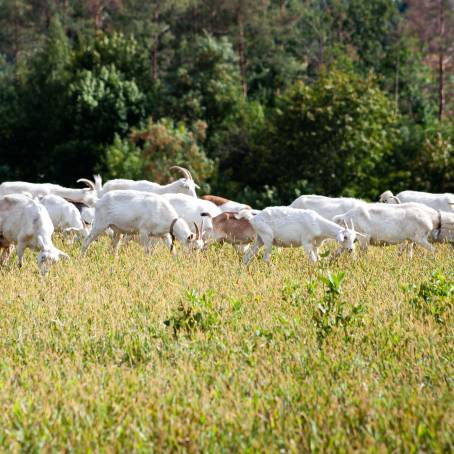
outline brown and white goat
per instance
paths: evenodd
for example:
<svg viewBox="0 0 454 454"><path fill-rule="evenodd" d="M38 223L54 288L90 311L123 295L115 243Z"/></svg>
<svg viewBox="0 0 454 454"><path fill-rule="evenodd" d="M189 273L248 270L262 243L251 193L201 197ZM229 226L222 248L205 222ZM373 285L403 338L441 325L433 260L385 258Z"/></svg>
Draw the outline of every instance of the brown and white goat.
<svg viewBox="0 0 454 454"><path fill-rule="evenodd" d="M211 195L205 195L200 197L201 199L209 201L216 205L220 208L222 212L233 212L237 213L243 209L253 209L248 205L239 203L219 196Z"/></svg>
<svg viewBox="0 0 454 454"><path fill-rule="evenodd" d="M250 222L245 219L238 219L234 216L238 213L232 212L224 212L212 218L213 230L214 239L220 242L225 242L236 245L243 245L248 244L254 241L256 236L255 232Z"/></svg>

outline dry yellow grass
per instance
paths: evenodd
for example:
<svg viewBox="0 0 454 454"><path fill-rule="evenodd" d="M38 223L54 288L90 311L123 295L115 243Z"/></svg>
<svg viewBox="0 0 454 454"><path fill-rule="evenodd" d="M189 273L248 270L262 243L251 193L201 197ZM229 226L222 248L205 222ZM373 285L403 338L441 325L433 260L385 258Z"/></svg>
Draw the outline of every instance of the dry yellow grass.
<svg viewBox="0 0 454 454"><path fill-rule="evenodd" d="M107 240L101 240L82 259L78 246L58 245L71 254L71 261L55 265L44 280L38 274L35 258L28 252L24 269L18 270L12 262L0 271L0 447L14 451L104 451L108 452L157 451L259 452L352 451L452 451L454 447L454 343L453 304L448 297L440 297L442 312L440 319L424 307L409 303L414 292L404 286L427 282L435 270L452 280L453 248L439 245L435 257L418 249L413 260L398 256L396 248L372 249L366 258L353 261L346 256L331 265L326 258L317 266L310 265L302 249L273 251L271 268L256 259L247 270L231 247L216 247L203 254L170 256L162 247L152 256L146 256L135 243L121 250L118 257L112 257ZM344 322L349 335L338 325L319 342L314 317L325 292L318 277L345 271L340 300L345 301L344 311L348 315L354 306L360 306L359 314Z"/></svg>

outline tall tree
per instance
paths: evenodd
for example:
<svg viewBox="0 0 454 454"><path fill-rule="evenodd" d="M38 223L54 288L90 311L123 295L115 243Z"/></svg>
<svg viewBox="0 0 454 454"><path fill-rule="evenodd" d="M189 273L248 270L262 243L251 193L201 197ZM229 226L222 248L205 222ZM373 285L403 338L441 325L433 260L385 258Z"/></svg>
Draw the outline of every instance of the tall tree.
<svg viewBox="0 0 454 454"><path fill-rule="evenodd" d="M121 8L116 16L116 20L126 33L132 33L140 43L144 45L149 55L150 67L150 76L153 81L157 81L160 77L161 65L166 69L168 63L164 60L169 60L169 54L173 55L171 48L175 30L175 26L179 19L181 14L185 12L190 0L151 0L145 2L141 0L124 0Z"/></svg>
<svg viewBox="0 0 454 454"><path fill-rule="evenodd" d="M408 0L408 15L410 28L416 33L420 40L421 48L427 63L434 71L437 75L438 115L439 120L443 119L446 113L446 99L447 85L449 77L453 75L454 65L454 2L447 0Z"/></svg>
<svg viewBox="0 0 454 454"><path fill-rule="evenodd" d="M33 35L29 21L30 17L31 7L28 1L24 0L0 0L0 53L4 53L10 61L17 61L20 52L28 49L32 46L33 40Z"/></svg>

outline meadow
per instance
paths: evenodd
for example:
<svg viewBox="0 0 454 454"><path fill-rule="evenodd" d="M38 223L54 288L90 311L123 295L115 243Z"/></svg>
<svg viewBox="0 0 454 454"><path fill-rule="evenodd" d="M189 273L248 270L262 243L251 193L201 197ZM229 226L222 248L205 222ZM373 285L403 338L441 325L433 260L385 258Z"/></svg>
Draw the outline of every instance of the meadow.
<svg viewBox="0 0 454 454"><path fill-rule="evenodd" d="M318 265L310 264L302 249L273 250L271 267L256 259L246 270L239 255L227 245L196 254L183 254L180 248L174 258L162 246L150 257L135 243L121 249L118 257L111 256L109 242L102 238L81 258L79 245L56 244L71 255L71 261L55 264L44 279L38 274L35 256L27 250L24 269L18 270L12 260L0 272L0 450L18 452L310 452L452 452L454 448L454 250L448 245L438 245L435 256L416 247L414 259L399 255L397 248L371 248L366 258L340 257L335 263L326 255Z"/></svg>

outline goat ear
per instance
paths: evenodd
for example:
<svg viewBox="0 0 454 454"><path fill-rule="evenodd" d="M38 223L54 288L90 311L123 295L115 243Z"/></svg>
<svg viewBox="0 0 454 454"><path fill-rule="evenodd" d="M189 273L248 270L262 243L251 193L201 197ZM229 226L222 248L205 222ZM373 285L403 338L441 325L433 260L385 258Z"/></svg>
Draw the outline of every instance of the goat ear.
<svg viewBox="0 0 454 454"><path fill-rule="evenodd" d="M194 185L196 189L200 189L200 186L199 185L194 183Z"/></svg>

